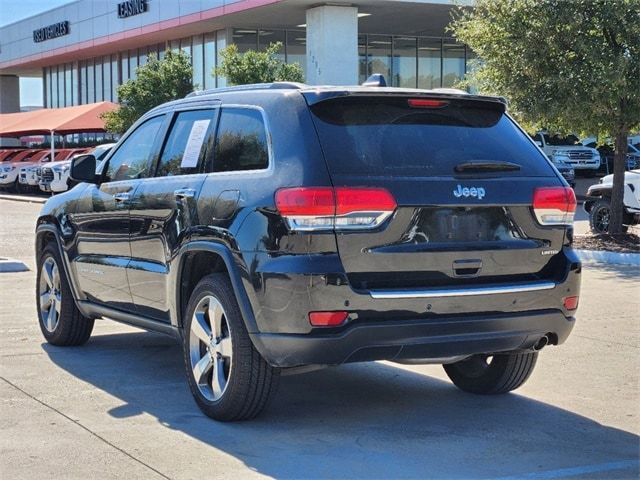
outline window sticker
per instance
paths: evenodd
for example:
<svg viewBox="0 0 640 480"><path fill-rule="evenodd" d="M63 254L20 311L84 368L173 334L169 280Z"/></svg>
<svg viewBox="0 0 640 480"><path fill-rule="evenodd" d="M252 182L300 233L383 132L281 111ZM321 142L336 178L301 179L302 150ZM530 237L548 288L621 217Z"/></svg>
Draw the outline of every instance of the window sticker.
<svg viewBox="0 0 640 480"><path fill-rule="evenodd" d="M198 120L194 122L189 135L181 163L181 168L193 168L197 167L198 161L203 143L210 123L210 119L203 120Z"/></svg>

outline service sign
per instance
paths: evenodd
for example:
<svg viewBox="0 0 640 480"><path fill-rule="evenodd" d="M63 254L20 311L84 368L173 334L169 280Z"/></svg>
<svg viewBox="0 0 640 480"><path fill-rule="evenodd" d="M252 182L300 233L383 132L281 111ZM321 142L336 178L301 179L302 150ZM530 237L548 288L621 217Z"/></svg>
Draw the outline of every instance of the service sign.
<svg viewBox="0 0 640 480"><path fill-rule="evenodd" d="M62 21L33 31L33 39L35 43L46 41L52 39L69 34L69 21Z"/></svg>
<svg viewBox="0 0 640 480"><path fill-rule="evenodd" d="M147 11L147 0L128 0L118 4L118 18L125 18L143 13Z"/></svg>

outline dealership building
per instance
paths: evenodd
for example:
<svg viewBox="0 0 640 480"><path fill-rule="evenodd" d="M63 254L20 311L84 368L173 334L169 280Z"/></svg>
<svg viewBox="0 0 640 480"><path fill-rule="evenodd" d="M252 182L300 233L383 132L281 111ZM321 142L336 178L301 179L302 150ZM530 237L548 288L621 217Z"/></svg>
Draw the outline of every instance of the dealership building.
<svg viewBox="0 0 640 480"><path fill-rule="evenodd" d="M343 85L361 83L371 73L383 73L390 85L405 87L433 88L453 86L464 74L472 55L468 48L448 36L447 28L454 8L452 0L377 0L341 2L321 2L310 0L77 0L0 28L0 113L19 112L19 77L42 77L44 107L62 107L105 101L117 102L117 86L136 76L136 68L146 62L149 55L154 54L162 58L168 50L183 50L191 57L195 83L200 90L224 86L226 81L211 74L219 63L221 50L233 42L241 52L253 49L263 49L273 42L282 42L281 59L302 64L307 83Z"/></svg>

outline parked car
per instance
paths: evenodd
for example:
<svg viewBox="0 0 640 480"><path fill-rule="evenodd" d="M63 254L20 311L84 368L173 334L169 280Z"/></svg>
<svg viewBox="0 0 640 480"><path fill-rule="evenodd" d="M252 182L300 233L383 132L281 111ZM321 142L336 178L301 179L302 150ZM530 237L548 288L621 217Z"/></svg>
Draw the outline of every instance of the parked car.
<svg viewBox="0 0 640 480"><path fill-rule="evenodd" d="M563 177L572 188L575 188L575 169L566 162L567 158L559 155L555 155L552 162L557 169Z"/></svg>
<svg viewBox="0 0 640 480"><path fill-rule="evenodd" d="M21 167L19 173L19 180L20 188L24 190L32 190L37 189L39 182L39 177L38 172L42 165L51 161L51 155L50 150L41 150L32 156L28 164Z"/></svg>
<svg viewBox="0 0 640 480"><path fill-rule="evenodd" d="M585 147L579 142L577 137L571 135L564 137L557 135L552 136L544 132L538 132L532 136L534 141L544 152L549 158L554 159L555 156L561 157L563 162L574 168L576 172L582 172L588 175L595 175L600 167L601 161L600 154L595 148Z"/></svg>
<svg viewBox="0 0 640 480"><path fill-rule="evenodd" d="M68 190L72 182L69 180L69 172L72 159L77 157L86 153L90 153L94 155L98 161L104 158L114 144L104 144L92 149L83 149L79 151L75 151L72 157L66 160L52 163L46 166L42 167L39 183L40 189L45 192L58 193Z"/></svg>
<svg viewBox="0 0 640 480"><path fill-rule="evenodd" d="M80 156L72 161L71 178L84 183L49 199L40 213L36 234L38 321L45 339L55 345L80 345L89 339L96 319L106 317L175 336L182 342L187 379L194 398L205 414L224 421L252 418L263 409L275 389L278 376L349 362L381 360L442 364L455 385L465 391L483 394L505 393L522 386L533 370L541 347L564 343L573 327L580 289L581 263L571 247L570 228L577 203L573 191L519 126L507 114L504 99L415 89L305 86L299 84L273 83L207 91L156 107L142 117L112 149L99 176L94 155Z"/></svg>
<svg viewBox="0 0 640 480"><path fill-rule="evenodd" d="M611 194L613 186L613 175L607 175L601 179L599 183L589 187L587 191L586 198L583 205L584 209L589 215L591 229L596 233L608 233L611 214ZM626 232L629 226L636 224L640 222L640 169L625 172L624 183L624 195L623 199L624 205L623 230Z"/></svg>
<svg viewBox="0 0 640 480"><path fill-rule="evenodd" d="M33 156L40 152L40 150L34 149L29 149L27 150L21 150L10 158L10 161L3 161L0 165L0 188L9 189L15 192L21 192L21 185L18 178L21 168L33 165L31 161Z"/></svg>
<svg viewBox="0 0 640 480"><path fill-rule="evenodd" d="M611 142L606 142L602 144L598 144L596 138L590 137L582 140L582 143L586 146L597 149L601 157L601 166L600 170L604 173L608 174L613 172L613 165L615 149ZM640 148L628 143L625 170L632 170L640 167Z"/></svg>

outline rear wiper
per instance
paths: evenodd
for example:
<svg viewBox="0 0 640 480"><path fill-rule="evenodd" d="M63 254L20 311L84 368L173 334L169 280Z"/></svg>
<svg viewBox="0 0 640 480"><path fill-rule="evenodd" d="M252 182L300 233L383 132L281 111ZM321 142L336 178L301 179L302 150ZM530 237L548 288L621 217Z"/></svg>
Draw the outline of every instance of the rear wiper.
<svg viewBox="0 0 640 480"><path fill-rule="evenodd" d="M481 172L488 171L486 172L503 171L516 171L521 169L520 165L514 163L501 161L479 160L477 161L471 161L460 163L454 167L454 171L458 173Z"/></svg>

